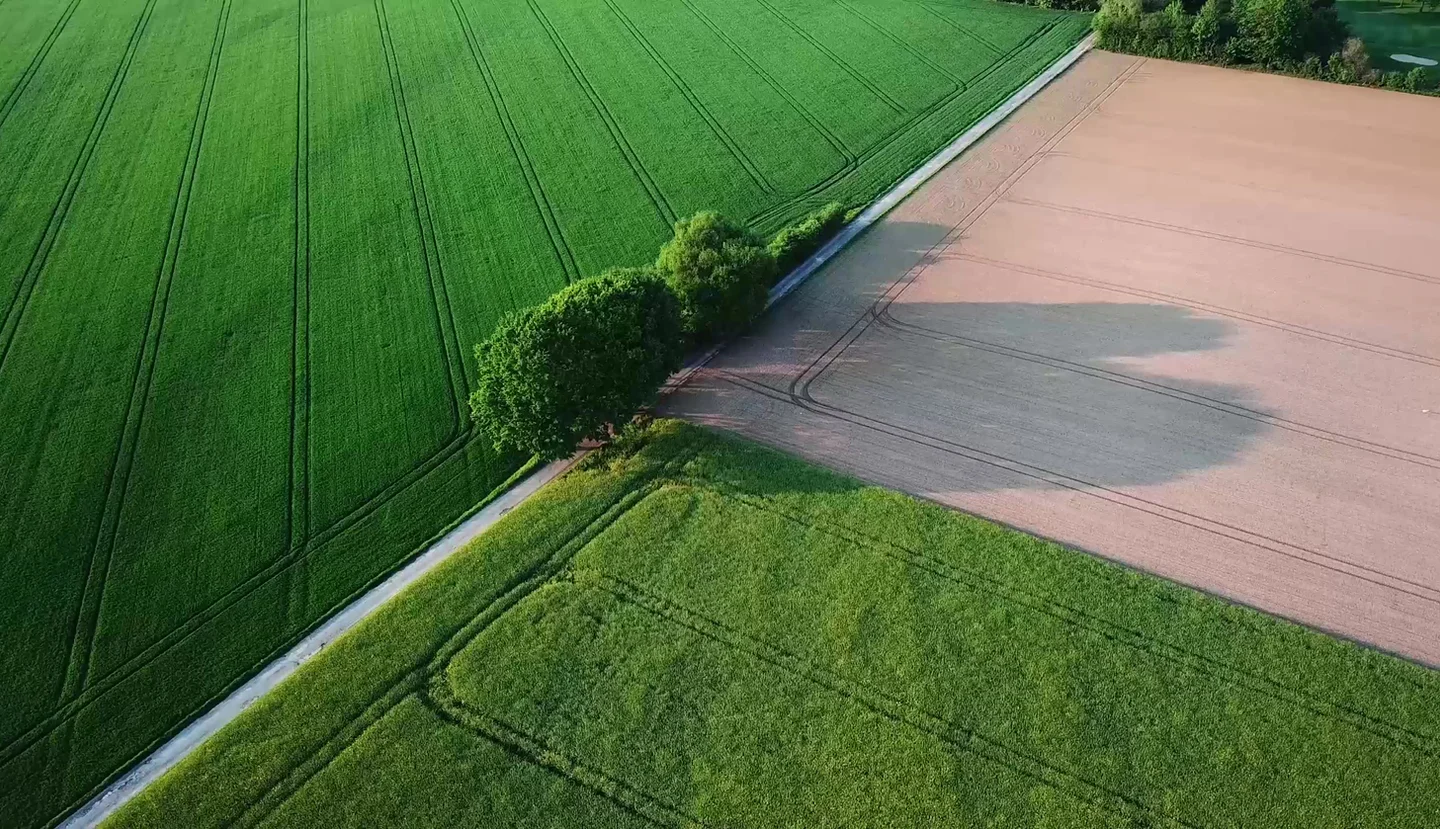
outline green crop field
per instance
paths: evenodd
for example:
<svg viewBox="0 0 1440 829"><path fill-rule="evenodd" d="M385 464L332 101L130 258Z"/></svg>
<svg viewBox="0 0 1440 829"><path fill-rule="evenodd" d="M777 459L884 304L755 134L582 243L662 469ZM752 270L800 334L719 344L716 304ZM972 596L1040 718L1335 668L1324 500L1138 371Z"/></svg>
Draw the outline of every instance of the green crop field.
<svg viewBox="0 0 1440 829"><path fill-rule="evenodd" d="M1415 67L1414 63L1392 60L1392 55L1401 54L1440 62L1440 2L1429 3L1422 12L1419 0L1337 0L1336 8L1353 33L1364 41L1375 65L1387 71L1407 71ZM1440 78L1440 67L1432 67L1429 71Z"/></svg>
<svg viewBox="0 0 1440 829"><path fill-rule="evenodd" d="M672 421L660 421L645 445L610 450L548 488L310 664L118 813L114 826L377 826L592 827L642 826L1295 826L1433 827L1440 805L1440 674L943 508L858 483L760 447Z"/></svg>
<svg viewBox="0 0 1440 829"><path fill-rule="evenodd" d="M869 201L1039 72L1085 33L1083 16L969 0L0 0L0 600L0 824L42 824L72 808L510 480L525 459L495 456L475 434L464 403L474 369L470 350L506 311L536 302L575 277L652 259L675 217L713 208L769 233L823 203Z"/></svg>

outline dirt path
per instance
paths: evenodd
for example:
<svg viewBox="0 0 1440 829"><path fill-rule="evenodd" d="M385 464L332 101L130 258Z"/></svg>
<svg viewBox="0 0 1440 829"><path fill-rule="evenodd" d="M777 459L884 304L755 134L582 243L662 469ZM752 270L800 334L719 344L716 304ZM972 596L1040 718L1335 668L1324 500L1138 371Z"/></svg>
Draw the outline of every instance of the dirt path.
<svg viewBox="0 0 1440 829"><path fill-rule="evenodd" d="M1283 615L1440 665L1440 237L1440 101L1258 74L1092 53L884 219L770 315L758 333L726 350L667 403L667 412L722 426L865 478L984 515Z"/></svg>

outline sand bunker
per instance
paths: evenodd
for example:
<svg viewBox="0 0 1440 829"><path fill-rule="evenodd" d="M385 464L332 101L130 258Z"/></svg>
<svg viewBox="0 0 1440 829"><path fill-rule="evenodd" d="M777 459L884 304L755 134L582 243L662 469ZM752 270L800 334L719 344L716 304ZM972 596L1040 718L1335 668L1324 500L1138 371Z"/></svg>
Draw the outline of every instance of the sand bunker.
<svg viewBox="0 0 1440 829"><path fill-rule="evenodd" d="M1440 62L1433 59L1406 54L1394 54L1389 57L1394 61L1421 66L1428 67L1436 66Z"/></svg>

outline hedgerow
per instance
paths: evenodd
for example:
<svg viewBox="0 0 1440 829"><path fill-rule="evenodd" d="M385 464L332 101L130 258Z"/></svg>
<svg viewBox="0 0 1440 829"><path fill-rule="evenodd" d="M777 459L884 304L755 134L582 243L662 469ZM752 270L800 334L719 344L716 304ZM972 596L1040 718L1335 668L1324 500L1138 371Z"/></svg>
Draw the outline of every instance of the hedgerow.
<svg viewBox="0 0 1440 829"><path fill-rule="evenodd" d="M811 213L799 222L784 228L771 239L768 248L776 263L779 276L787 274L817 250L846 224L848 214L843 204L831 202Z"/></svg>
<svg viewBox="0 0 1440 829"><path fill-rule="evenodd" d="M1380 86L1395 90L1421 93L1433 90L1437 81L1421 66L1406 73L1380 71L1372 67L1364 42L1347 35L1347 29L1334 10L1333 0L1207 0L1192 13L1181 0L1173 0L1159 11L1146 11L1141 0L1104 0L1093 20L1098 46L1109 50L1169 59L1244 66L1340 83Z"/></svg>

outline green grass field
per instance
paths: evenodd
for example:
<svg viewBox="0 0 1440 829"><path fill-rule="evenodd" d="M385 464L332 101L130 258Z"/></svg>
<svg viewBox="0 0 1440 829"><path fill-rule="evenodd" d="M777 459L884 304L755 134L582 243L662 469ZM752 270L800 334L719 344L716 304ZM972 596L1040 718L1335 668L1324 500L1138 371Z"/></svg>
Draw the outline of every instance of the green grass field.
<svg viewBox="0 0 1440 829"><path fill-rule="evenodd" d="M506 483L524 460L488 452L466 416L472 348L507 310L535 303L578 275L652 260L674 217L714 208L769 233L826 201L868 202L1039 72L1085 34L1084 17L969 0L0 0L0 495L0 824L41 824L71 808Z"/></svg>
<svg viewBox="0 0 1440 829"><path fill-rule="evenodd" d="M1352 35L1359 37L1364 41L1376 66L1384 70L1408 71L1416 65L1392 60L1390 55L1403 54L1440 61L1440 3L1421 13L1417 0L1337 0L1336 7L1340 15L1350 28ZM1429 69L1433 76L1440 77L1440 66Z"/></svg>
<svg viewBox="0 0 1440 829"><path fill-rule="evenodd" d="M1440 807L1440 674L961 514L850 480L763 448L672 421L660 421L643 447L609 451L545 490L305 668L127 806L114 826L190 826L932 826L1432 826Z"/></svg>

